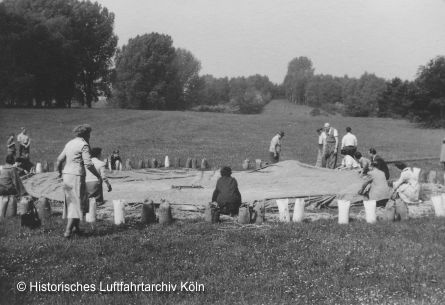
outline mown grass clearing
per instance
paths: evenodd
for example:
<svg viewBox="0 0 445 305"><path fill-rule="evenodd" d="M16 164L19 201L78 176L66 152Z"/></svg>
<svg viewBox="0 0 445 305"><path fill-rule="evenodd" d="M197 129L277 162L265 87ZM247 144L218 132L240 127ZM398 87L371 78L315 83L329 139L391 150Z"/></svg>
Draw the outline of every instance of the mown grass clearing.
<svg viewBox="0 0 445 305"><path fill-rule="evenodd" d="M63 226L59 217L54 217L52 225L46 231L21 229L17 220L10 220L0 225L1 304L8 304L192 304L287 304L291 303L312 304L442 304L445 299L445 221L431 218L411 220L403 223L371 225L361 222L355 222L342 227L333 221L321 221L297 224L284 224L270 223L263 227L242 229L230 223L214 225L196 220L176 223L168 228L157 225L146 227L131 223L122 228L115 228L109 223L100 222L95 235L64 240L61 234ZM187 281L205 285L203 292L172 291L168 292L101 293L97 292L53 293L17 292L14 287L19 281L48 283L76 283L104 285L120 282L169 283L176 284Z"/></svg>
<svg viewBox="0 0 445 305"><path fill-rule="evenodd" d="M370 147L374 147L387 160L423 157L438 157L443 134L442 130L421 129L403 120L372 118L353 118L337 116L309 116L310 108L291 104L285 101L272 101L261 115L243 115L174 111L170 112L114 109L2 109L0 120L0 136L5 142L9 133L18 132L21 126L28 127L32 139L31 156L33 161L44 160L53 161L63 148L64 144L72 137L71 131L74 126L80 123L90 123L93 128L91 145L103 147L105 156L115 149L120 149L123 159L130 159L156 158L161 161L168 154L170 158L181 157L183 164L187 157L206 158L212 166L217 167L226 163L236 169L241 169L242 161L247 158L267 160L270 140L278 130L284 130L286 134L283 143L282 159L294 159L311 164L315 164L317 148L317 136L315 130L327 121L337 128L342 136L346 127L351 126L359 141L359 150L366 153ZM438 161L428 162L429 167L438 166ZM0 159L4 159L7 150L1 150Z"/></svg>

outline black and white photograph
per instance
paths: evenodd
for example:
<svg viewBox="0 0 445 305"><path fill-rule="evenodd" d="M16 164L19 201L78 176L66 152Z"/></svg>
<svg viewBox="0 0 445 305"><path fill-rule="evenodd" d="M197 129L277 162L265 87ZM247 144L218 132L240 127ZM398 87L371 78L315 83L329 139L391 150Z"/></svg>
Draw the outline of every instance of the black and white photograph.
<svg viewBox="0 0 445 305"><path fill-rule="evenodd" d="M387 305L445 305L445 0L29 0L0 0L0 152L0 305L47 304L143 305L246 304Z"/></svg>

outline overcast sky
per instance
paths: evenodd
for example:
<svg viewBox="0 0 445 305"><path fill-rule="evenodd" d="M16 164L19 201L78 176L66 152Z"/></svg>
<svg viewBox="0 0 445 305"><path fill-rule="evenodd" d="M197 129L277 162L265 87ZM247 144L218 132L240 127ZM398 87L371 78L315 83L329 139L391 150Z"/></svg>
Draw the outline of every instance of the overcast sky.
<svg viewBox="0 0 445 305"><path fill-rule="evenodd" d="M445 55L445 0L157 0L97 0L115 14L115 31L119 38L119 46L126 44L128 39L144 33L157 32L171 35L175 47L184 48L192 52L202 63L201 74L212 74L217 77L247 76L257 74L267 75L272 81L279 83L283 81L290 60L299 56L306 56L312 59L316 74L346 75L358 77L366 71L388 79L398 76L404 79L414 80L418 67L438 55Z"/></svg>

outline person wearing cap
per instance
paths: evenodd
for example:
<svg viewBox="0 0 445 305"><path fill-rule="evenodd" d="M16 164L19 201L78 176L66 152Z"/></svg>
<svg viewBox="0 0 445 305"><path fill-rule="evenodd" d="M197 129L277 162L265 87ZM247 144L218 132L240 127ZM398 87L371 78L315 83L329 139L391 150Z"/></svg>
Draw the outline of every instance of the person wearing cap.
<svg viewBox="0 0 445 305"><path fill-rule="evenodd" d="M216 186L212 196L212 202L217 202L221 214L226 214L232 216L238 214L239 208L241 204L241 196L236 179L230 176L232 172L230 167L225 166L220 170L221 175L216 184Z"/></svg>
<svg viewBox="0 0 445 305"><path fill-rule="evenodd" d="M338 136L338 130L333 127L331 127L329 123L325 123L324 126L324 130L326 134L325 143L325 151L323 157L322 163L322 167L330 168L333 169L336 167L337 159L338 147L339 143Z"/></svg>
<svg viewBox="0 0 445 305"><path fill-rule="evenodd" d="M89 206L88 197L85 180L86 170L90 171L102 184L102 178L100 174L96 169L91 159L89 141L92 129L87 123L74 128L73 132L75 137L66 144L63 150L57 159L57 168L60 176L63 180L63 188L65 199L63 213L63 217L68 219L64 237L68 238L71 237L72 233L81 234L80 229L80 219L88 212Z"/></svg>
<svg viewBox="0 0 445 305"><path fill-rule="evenodd" d="M282 131L281 131L275 135L272 139L270 145L269 151L270 155L270 159L271 163L275 163L279 162L281 150L281 140L284 136L284 132Z"/></svg>
<svg viewBox="0 0 445 305"><path fill-rule="evenodd" d="M358 145L357 139L355 135L350 132L352 131L351 127L346 127L346 134L343 136L341 144L341 151L343 151L345 155L348 155L353 157L357 149L357 143Z"/></svg>
<svg viewBox="0 0 445 305"><path fill-rule="evenodd" d="M19 145L19 157L22 157L29 158L30 148L31 141L29 136L27 134L27 130L24 126L23 128L22 126L21 131L17 136L17 141Z"/></svg>

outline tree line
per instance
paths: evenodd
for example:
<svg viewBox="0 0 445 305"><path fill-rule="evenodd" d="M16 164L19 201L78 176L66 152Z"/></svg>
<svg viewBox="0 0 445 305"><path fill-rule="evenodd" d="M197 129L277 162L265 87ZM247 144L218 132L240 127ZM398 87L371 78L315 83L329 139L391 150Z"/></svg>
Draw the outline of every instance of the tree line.
<svg viewBox="0 0 445 305"><path fill-rule="evenodd" d="M330 113L339 113L350 116L366 117L371 116L401 118L406 118L414 122L433 127L445 127L445 56L438 56L419 68L417 76L413 81L403 80L397 77L390 80L386 80L375 75L366 72L359 78L352 78L347 76L339 77L314 73L312 62L309 58L303 56L295 58L289 62L286 76L282 85L286 97L293 103L308 105L314 107L313 115L319 114L321 109Z"/></svg>
<svg viewBox="0 0 445 305"><path fill-rule="evenodd" d="M279 85L272 83L267 76L257 75L229 78L200 75L201 63L189 50L174 47L172 38L166 34L152 33L135 36L119 49L117 45L117 37L114 33L114 14L97 3L77 0L5 0L0 3L0 105L14 107L71 107L73 99L90 108L100 96L107 96L112 104L124 108L173 110L184 109L240 113L259 113L272 98L285 96L292 102L314 107L313 114L320 113L320 109L329 112L336 112L351 116L373 116L406 118L432 126L445 126L445 56L439 56L420 67L415 81L408 81L397 78L386 80L373 74L365 73L358 78L316 74L311 60L303 56L290 60L284 82Z"/></svg>

